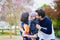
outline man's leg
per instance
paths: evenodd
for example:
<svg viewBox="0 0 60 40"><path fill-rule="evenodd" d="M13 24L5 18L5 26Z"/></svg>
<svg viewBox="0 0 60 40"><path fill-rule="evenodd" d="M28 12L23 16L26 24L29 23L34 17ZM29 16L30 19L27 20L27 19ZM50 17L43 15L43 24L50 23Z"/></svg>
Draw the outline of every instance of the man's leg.
<svg viewBox="0 0 60 40"><path fill-rule="evenodd" d="M39 40L39 37L37 37L36 40Z"/></svg>
<svg viewBox="0 0 60 40"><path fill-rule="evenodd" d="M56 39L52 39L50 40L54 40Z"/></svg>

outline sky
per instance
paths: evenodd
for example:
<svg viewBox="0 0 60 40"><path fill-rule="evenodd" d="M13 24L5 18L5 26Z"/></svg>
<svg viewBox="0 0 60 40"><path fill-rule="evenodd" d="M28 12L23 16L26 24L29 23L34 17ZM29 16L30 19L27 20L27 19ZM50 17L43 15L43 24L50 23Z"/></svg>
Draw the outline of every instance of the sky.
<svg viewBox="0 0 60 40"><path fill-rule="evenodd" d="M53 9L54 3L53 5L53 0L34 0L34 3L33 10L35 10L45 4L50 5Z"/></svg>

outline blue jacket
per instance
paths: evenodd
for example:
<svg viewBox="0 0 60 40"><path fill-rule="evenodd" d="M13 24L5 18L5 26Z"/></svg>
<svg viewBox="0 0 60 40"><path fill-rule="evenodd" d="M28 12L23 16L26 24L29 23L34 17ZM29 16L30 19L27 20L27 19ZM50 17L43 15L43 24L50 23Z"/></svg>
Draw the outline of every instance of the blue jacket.
<svg viewBox="0 0 60 40"><path fill-rule="evenodd" d="M38 29L36 28L36 24L38 24L37 20L33 20L32 22L31 20L30 29L31 33L32 31L32 35L36 34L37 32L38 34Z"/></svg>

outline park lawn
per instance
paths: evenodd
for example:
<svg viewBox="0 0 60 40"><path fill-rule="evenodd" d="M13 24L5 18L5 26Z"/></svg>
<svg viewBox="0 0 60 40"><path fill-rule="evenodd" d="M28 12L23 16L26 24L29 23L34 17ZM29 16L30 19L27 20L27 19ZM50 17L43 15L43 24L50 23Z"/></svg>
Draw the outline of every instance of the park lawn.
<svg viewBox="0 0 60 40"><path fill-rule="evenodd" d="M9 36L11 34L8 32L4 32L3 35L0 31L0 36ZM12 35L16 36L20 36L20 34L15 35L13 32Z"/></svg>
<svg viewBox="0 0 60 40"><path fill-rule="evenodd" d="M0 36L8 36L10 34L7 32L3 33L3 35L0 31Z"/></svg>
<svg viewBox="0 0 60 40"><path fill-rule="evenodd" d="M8 36L8 34L1 34L0 32L0 36Z"/></svg>

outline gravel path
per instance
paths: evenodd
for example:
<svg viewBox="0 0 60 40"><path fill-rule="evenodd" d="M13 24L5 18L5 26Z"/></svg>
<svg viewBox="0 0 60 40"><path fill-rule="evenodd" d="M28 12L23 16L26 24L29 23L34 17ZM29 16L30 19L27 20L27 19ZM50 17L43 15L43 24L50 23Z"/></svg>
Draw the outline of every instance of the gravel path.
<svg viewBox="0 0 60 40"><path fill-rule="evenodd" d="M12 36L12 38L9 37L11 36L0 36L0 40L21 40L23 39L19 36ZM56 40L60 40L60 39L56 38Z"/></svg>
<svg viewBox="0 0 60 40"><path fill-rule="evenodd" d="M18 39L22 40L21 37L17 36L12 36L12 38L9 37L11 36L0 36L0 40L20 40Z"/></svg>

